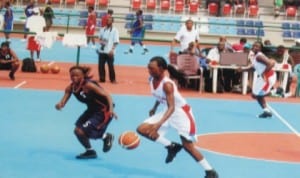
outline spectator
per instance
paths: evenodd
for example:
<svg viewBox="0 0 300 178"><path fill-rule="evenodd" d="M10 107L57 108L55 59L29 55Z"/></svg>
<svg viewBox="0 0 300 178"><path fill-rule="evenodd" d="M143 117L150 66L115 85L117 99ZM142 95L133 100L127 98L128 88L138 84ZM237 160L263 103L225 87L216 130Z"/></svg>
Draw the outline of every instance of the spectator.
<svg viewBox="0 0 300 178"><path fill-rule="evenodd" d="M108 9L107 13L101 17L101 28L105 28L107 25L108 18L112 17L113 13L113 10L109 9Z"/></svg>
<svg viewBox="0 0 300 178"><path fill-rule="evenodd" d="M226 37L225 36L221 36L219 39L219 42L224 42L225 44L225 50L227 50L229 52L233 52L234 51L231 44L228 42Z"/></svg>
<svg viewBox="0 0 300 178"><path fill-rule="evenodd" d="M35 34L30 34L29 38L28 39L27 49L30 51L30 55L33 60L34 58L34 51L36 51L37 57L36 61L39 62L41 61L40 56L41 46L35 39L36 34L37 34L42 33L46 24L44 17L41 17L39 7L38 9L37 7L33 9L33 15L31 16L27 19L26 28L30 30L28 31L35 33Z"/></svg>
<svg viewBox="0 0 300 178"><path fill-rule="evenodd" d="M244 0L233 0L234 10L236 14L244 14L245 10L245 4Z"/></svg>
<svg viewBox="0 0 300 178"><path fill-rule="evenodd" d="M126 53L124 54L133 53L134 46L137 42L138 43L143 47L143 55L147 53L148 52L148 48L147 50L146 45L144 45L142 41L143 41L145 30L143 16L143 11L141 10L137 10L136 15L136 20L132 26L131 31L130 29L131 39L131 45L128 51L124 52Z"/></svg>
<svg viewBox="0 0 300 178"><path fill-rule="evenodd" d="M280 11L283 7L284 3L283 5L283 0L274 0L274 16L277 17L280 15Z"/></svg>
<svg viewBox="0 0 300 178"><path fill-rule="evenodd" d="M295 94L297 83L297 76L292 73L292 70L295 65L293 58L288 54L288 50L287 52L286 49L283 45L279 45L277 48L276 52L271 56L269 57L272 59L276 61L275 66L275 68L283 68L284 63L285 64L289 64L290 65L289 68L290 71L287 85L285 91L287 92L285 93L281 93L282 97L287 97L294 96ZM279 72L277 72L277 84L275 85L273 90L271 91L273 95L274 94L277 93L277 88L279 88L279 79L281 75L281 73Z"/></svg>
<svg viewBox="0 0 300 178"><path fill-rule="evenodd" d="M27 24L28 18L32 16L33 14L33 10L35 7L35 0L30 0L28 5L26 7L24 11L26 16L26 19L24 29L24 33L25 31L24 35L24 39L22 39L22 41L26 41L27 36L27 32L30 30L27 28Z"/></svg>
<svg viewBox="0 0 300 178"><path fill-rule="evenodd" d="M296 0L285 0L283 1L285 8L286 8L290 6L298 7L298 4Z"/></svg>
<svg viewBox="0 0 300 178"><path fill-rule="evenodd" d="M200 39L199 35L199 31L198 30L193 28L194 24L193 20L191 19L189 19L185 21L185 26L180 29L176 34L176 35L173 40L171 44L171 53L174 52L174 48L176 44L176 43L180 43L180 49L179 54L180 54L185 50L186 50L191 42L195 42L197 47Z"/></svg>
<svg viewBox="0 0 300 178"><path fill-rule="evenodd" d="M4 42L1 44L0 53L0 70L10 70L9 74L9 78L12 80L15 80L15 76L14 75L18 68L19 68L20 62L19 64L19 59L14 51L15 50L10 49L9 44L9 42Z"/></svg>
<svg viewBox="0 0 300 178"><path fill-rule="evenodd" d="M54 15L53 8L52 10L51 4L52 4L50 0L47 3L43 13L43 16L45 19L46 24L45 31L48 32L52 26L53 22L53 18L55 18Z"/></svg>
<svg viewBox="0 0 300 178"><path fill-rule="evenodd" d="M88 9L88 16L87 23L85 29L87 31L85 31L87 38L87 43L88 45L91 40L92 42L92 48L96 48L95 43L94 35L96 26L96 22L97 16L94 10L94 6L89 6Z"/></svg>
<svg viewBox="0 0 300 178"><path fill-rule="evenodd" d="M4 16L4 32L6 40L6 41L10 41L10 32L12 31L13 27L13 12L11 8L10 2L8 1L6 1L4 6L6 9Z"/></svg>
<svg viewBox="0 0 300 178"><path fill-rule="evenodd" d="M98 51L99 58L98 66L99 78L100 82L105 82L105 63L109 64L108 65L109 72L109 76L111 83L115 84L116 82L115 72L114 65L115 49L117 45L119 42L119 33L117 29L118 28L113 27L113 17L109 17L107 23L106 27L100 29L99 40L100 38L100 48Z"/></svg>
<svg viewBox="0 0 300 178"><path fill-rule="evenodd" d="M232 50L233 48L234 52L243 52L244 48L244 44L248 43L247 42L247 39L243 37L241 38L240 39L239 43L236 43L232 45Z"/></svg>

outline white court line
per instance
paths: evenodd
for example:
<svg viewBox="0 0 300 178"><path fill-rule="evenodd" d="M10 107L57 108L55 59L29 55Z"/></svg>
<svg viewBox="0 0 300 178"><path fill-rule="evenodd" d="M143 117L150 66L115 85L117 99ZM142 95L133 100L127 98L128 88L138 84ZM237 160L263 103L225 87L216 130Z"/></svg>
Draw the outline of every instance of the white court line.
<svg viewBox="0 0 300 178"><path fill-rule="evenodd" d="M285 119L274 109L269 105L267 105L267 106L276 117L285 125L295 134L299 137L300 137L300 135L298 131L285 120L287 119Z"/></svg>
<svg viewBox="0 0 300 178"><path fill-rule="evenodd" d="M20 83L13 88L16 89L17 89L21 87L21 86L26 84L28 82L24 81Z"/></svg>
<svg viewBox="0 0 300 178"><path fill-rule="evenodd" d="M50 66L55 63L55 61L52 61L46 65Z"/></svg>

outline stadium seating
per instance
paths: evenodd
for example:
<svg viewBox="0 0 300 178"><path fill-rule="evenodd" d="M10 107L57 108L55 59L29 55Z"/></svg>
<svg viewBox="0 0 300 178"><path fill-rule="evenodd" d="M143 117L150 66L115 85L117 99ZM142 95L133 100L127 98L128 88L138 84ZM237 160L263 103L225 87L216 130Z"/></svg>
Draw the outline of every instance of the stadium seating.
<svg viewBox="0 0 300 178"><path fill-rule="evenodd" d="M177 12L183 12L184 8L184 1L182 0L175 0L174 11Z"/></svg>
<svg viewBox="0 0 300 178"><path fill-rule="evenodd" d="M288 30L282 32L282 37L285 38L292 38L292 32Z"/></svg>
<svg viewBox="0 0 300 178"><path fill-rule="evenodd" d="M76 5L76 0L67 0L63 1L65 2L65 7L70 7L71 6L75 7Z"/></svg>
<svg viewBox="0 0 300 178"><path fill-rule="evenodd" d="M259 15L259 7L256 5L251 5L250 7L249 5L248 12L248 17L258 17Z"/></svg>
<svg viewBox="0 0 300 178"><path fill-rule="evenodd" d="M149 9L153 10L156 9L156 0L147 0L146 3L146 7L149 11Z"/></svg>
<svg viewBox="0 0 300 178"><path fill-rule="evenodd" d="M163 11L169 11L170 7L170 1L168 0L162 0L160 5L160 9Z"/></svg>
<svg viewBox="0 0 300 178"><path fill-rule="evenodd" d="M192 13L197 13L198 11L199 5L197 1L192 1L191 3L190 1L189 8L189 12Z"/></svg>
<svg viewBox="0 0 300 178"><path fill-rule="evenodd" d="M96 0L85 0L85 3L86 7L90 6L94 6L96 2Z"/></svg>
<svg viewBox="0 0 300 178"><path fill-rule="evenodd" d="M208 6L208 15L217 15L218 11L218 5L215 3L209 3Z"/></svg>
<svg viewBox="0 0 300 178"><path fill-rule="evenodd" d="M133 10L141 9L142 1L140 0L132 0L131 7Z"/></svg>
<svg viewBox="0 0 300 178"><path fill-rule="evenodd" d="M223 8L222 9L222 16L231 16L232 14L232 8L230 4L224 4Z"/></svg>
<svg viewBox="0 0 300 178"><path fill-rule="evenodd" d="M99 7L107 7L109 3L109 0L98 0L98 3Z"/></svg>
<svg viewBox="0 0 300 178"><path fill-rule="evenodd" d="M297 13L297 7L292 6L288 6L290 7L287 7L285 11L286 12L285 16L286 14L286 19L290 18L288 17L293 17L296 21Z"/></svg>

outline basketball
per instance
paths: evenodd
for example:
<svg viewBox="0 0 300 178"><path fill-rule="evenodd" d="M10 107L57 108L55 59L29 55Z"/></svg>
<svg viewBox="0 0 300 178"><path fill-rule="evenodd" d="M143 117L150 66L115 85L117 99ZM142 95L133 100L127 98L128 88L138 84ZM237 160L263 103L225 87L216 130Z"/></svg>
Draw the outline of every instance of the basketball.
<svg viewBox="0 0 300 178"><path fill-rule="evenodd" d="M139 135L135 132L131 131L126 131L122 133L119 137L119 142L120 146L124 148L129 150L134 149L137 147L138 147L139 143L140 143L140 139Z"/></svg>
<svg viewBox="0 0 300 178"><path fill-rule="evenodd" d="M48 73L49 71L49 66L46 64L44 64L40 66L40 71L43 73Z"/></svg>
<svg viewBox="0 0 300 178"><path fill-rule="evenodd" d="M51 68L51 72L54 74L56 74L60 72L60 67L57 65L53 65Z"/></svg>

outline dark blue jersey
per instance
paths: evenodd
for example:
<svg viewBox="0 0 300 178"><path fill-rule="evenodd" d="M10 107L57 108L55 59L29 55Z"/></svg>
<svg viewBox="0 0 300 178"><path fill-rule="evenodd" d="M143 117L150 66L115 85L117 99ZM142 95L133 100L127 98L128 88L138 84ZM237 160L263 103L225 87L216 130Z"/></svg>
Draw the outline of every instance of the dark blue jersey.
<svg viewBox="0 0 300 178"><path fill-rule="evenodd" d="M9 48L7 52L4 52L0 47L0 59L3 60L13 60L11 59L13 58L10 50Z"/></svg>
<svg viewBox="0 0 300 178"><path fill-rule="evenodd" d="M93 112L98 111L102 111L104 112L109 111L109 104L107 99L105 96L99 95L92 91L84 92L81 88L80 90L75 92L75 90L72 91L72 92L77 99L81 102L86 104L87 106L87 110ZM99 87L100 87L96 82L89 80L84 81L87 82L91 82L95 84Z"/></svg>

